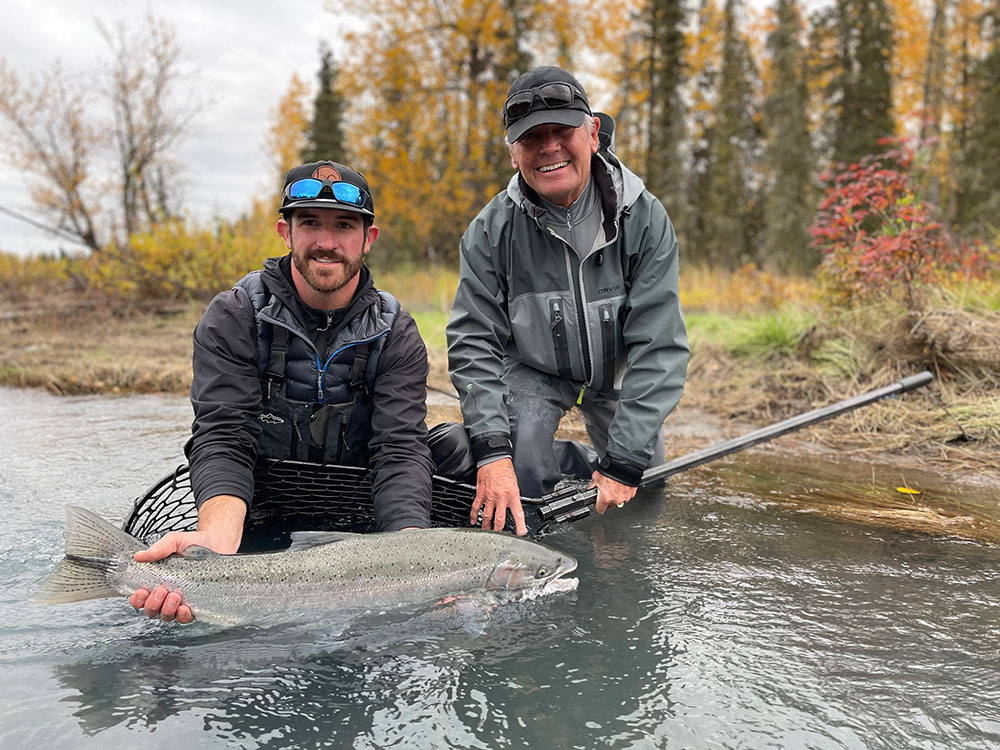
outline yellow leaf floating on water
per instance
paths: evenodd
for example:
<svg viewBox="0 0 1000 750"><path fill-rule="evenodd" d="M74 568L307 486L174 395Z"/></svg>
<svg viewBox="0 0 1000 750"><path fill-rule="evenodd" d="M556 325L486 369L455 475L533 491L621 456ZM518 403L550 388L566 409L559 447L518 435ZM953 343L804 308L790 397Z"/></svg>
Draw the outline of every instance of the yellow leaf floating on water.
<svg viewBox="0 0 1000 750"><path fill-rule="evenodd" d="M896 490L897 492L905 494L918 495L922 493L917 490L911 489L907 487L897 487Z"/></svg>

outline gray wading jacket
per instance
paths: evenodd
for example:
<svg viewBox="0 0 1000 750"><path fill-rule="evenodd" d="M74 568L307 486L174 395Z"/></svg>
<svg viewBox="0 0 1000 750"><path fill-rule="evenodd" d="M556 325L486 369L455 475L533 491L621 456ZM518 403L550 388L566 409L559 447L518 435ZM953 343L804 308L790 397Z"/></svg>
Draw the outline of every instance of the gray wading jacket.
<svg viewBox="0 0 1000 750"><path fill-rule="evenodd" d="M235 495L250 504L253 494L253 469L257 456L263 401L262 363L267 363L270 337L262 334L270 326L259 326L258 315L281 322L290 332L286 385L290 398L319 401L319 382L323 384L326 401L347 390L344 383L331 382L349 368L330 368L321 382L316 362L316 333L306 328L310 317L276 257L266 261L254 284L241 283L215 297L195 330L191 400L195 415L191 437L185 448L197 505L218 494ZM373 497L378 528L382 531L429 525L432 464L426 440L426 413L425 392L428 367L425 347L410 314L400 311L390 327L371 311L380 298L365 267L357 291L337 330L330 332L331 350L342 347L355 331L371 339L372 325L388 329L370 355L372 415L372 437L368 445L369 465L373 472ZM261 280L271 298L256 313L247 289L258 287ZM325 363L333 352L328 350L322 357Z"/></svg>
<svg viewBox="0 0 1000 750"><path fill-rule="evenodd" d="M634 485L648 463L663 420L675 408L683 390L689 351L678 295L678 250L674 229L663 206L613 154L603 150L593 157L592 174L602 195L605 243L598 243L582 261L569 245L543 225L537 198L518 174L480 213L464 233L460 249L460 278L447 331L449 367L477 459L510 454L507 391L502 379L505 356L584 388L618 395L620 402L610 429L607 454L600 470L612 478Z"/></svg>

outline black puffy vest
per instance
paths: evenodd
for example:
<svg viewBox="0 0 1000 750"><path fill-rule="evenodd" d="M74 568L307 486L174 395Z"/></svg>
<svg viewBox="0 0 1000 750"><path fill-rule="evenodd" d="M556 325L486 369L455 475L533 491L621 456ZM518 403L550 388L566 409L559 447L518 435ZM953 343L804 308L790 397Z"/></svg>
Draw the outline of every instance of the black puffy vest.
<svg viewBox="0 0 1000 750"><path fill-rule="evenodd" d="M371 438L372 394L378 360L392 325L400 310L400 304L391 294L377 291L377 301L352 318L337 335L325 352L318 353L312 339L283 302L268 291L259 271L254 271L235 284L247 292L255 313L258 344L258 368L262 381L263 405L259 419L262 430L258 445L258 458L290 459L358 466L368 465L368 443Z"/></svg>

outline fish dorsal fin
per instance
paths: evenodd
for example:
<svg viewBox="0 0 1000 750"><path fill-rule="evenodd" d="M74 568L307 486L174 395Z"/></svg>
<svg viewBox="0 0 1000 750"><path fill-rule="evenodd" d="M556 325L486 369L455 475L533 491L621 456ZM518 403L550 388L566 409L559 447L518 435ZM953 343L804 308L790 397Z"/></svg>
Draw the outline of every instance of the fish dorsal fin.
<svg viewBox="0 0 1000 750"><path fill-rule="evenodd" d="M308 549L313 547L354 538L361 536L360 534L348 532L334 531L299 531L291 533L291 544L288 550L289 552Z"/></svg>
<svg viewBox="0 0 1000 750"><path fill-rule="evenodd" d="M190 545L177 555L190 560L205 560L220 556L220 554L206 547L199 545Z"/></svg>

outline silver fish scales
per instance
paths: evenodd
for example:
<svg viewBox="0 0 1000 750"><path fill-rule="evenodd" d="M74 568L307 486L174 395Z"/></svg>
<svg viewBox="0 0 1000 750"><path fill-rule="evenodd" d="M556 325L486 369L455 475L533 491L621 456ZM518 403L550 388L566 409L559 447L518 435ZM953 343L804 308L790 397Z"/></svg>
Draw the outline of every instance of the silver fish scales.
<svg viewBox="0 0 1000 750"><path fill-rule="evenodd" d="M85 509L67 505L66 556L40 586L35 597L39 602L58 603L121 595L162 584L180 592L198 619L227 624L239 624L327 611L342 613L389 610L457 596L488 592L509 598L574 589L577 581L563 577L577 568L576 560L565 553L527 539L475 529L440 528L358 535L335 532L295 532L288 551L223 556L201 547L189 547L184 554L153 563L136 563L131 556L146 545Z"/></svg>

